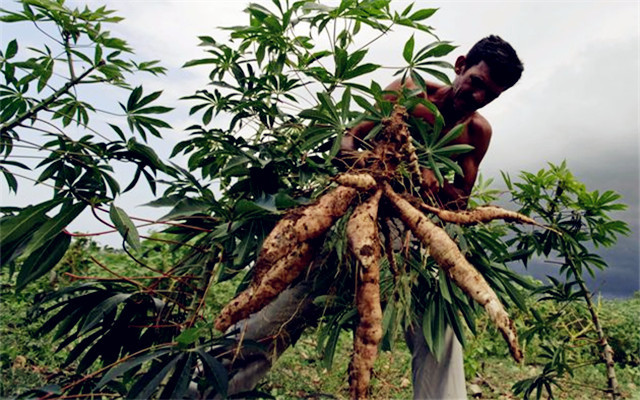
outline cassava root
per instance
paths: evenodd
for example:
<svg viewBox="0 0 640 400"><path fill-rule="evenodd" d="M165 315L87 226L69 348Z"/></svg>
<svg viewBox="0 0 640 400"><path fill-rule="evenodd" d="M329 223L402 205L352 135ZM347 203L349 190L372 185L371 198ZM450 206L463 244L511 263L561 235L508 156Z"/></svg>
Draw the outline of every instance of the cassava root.
<svg viewBox="0 0 640 400"><path fill-rule="evenodd" d="M483 306L492 321L501 332L509 347L512 356L517 361L522 360L522 353L519 347L515 327L497 296L480 273L470 264L462 254L455 243L444 230L433 224L426 216L395 192L389 185L385 184L385 197L389 199L397 211L402 220L416 236L429 250L429 254L443 271L453 280L455 284L475 301Z"/></svg>
<svg viewBox="0 0 640 400"><path fill-rule="evenodd" d="M354 352L349 370L350 392L352 399L367 399L367 392L374 363L377 357L378 345L382 337L382 312L380 302L379 271L380 245L377 224L378 205L383 191L379 190L365 202L357 206L348 222L346 231L350 249L359 262L358 285L356 293L356 305L359 316L359 322L354 341Z"/></svg>
<svg viewBox="0 0 640 400"><path fill-rule="evenodd" d="M464 225L486 222L495 219L540 225L528 217L495 207L480 207L474 210L455 212L428 206L419 201L412 204L392 189L388 182L399 179L398 169L405 166L411 175L412 184L422 186L421 170L406 122L408 116L405 108L396 104L391 115L383 119L384 133L375 137L370 150L353 154L359 156L351 172L338 175L335 179L341 186L316 200L314 204L294 209L287 213L266 238L253 268L252 280L248 287L227 305L215 321L216 330L226 331L230 326L263 308L290 285L314 259L316 240L326 233L338 218L344 215L358 194L365 200L357 205L346 226L346 232L349 248L358 261L357 284L355 302L359 317L354 339L354 352L349 368L350 396L354 399L363 399L367 397L373 366L382 336L382 315L379 284L381 245L378 230L378 210L382 195L389 201L408 229L404 247L408 252L410 232L414 234L428 250L443 273L476 302L483 306L493 323L498 327L508 344L513 357L519 362L522 358L514 325L496 294L483 277L464 257L453 240L419 210L421 208L435 214L443 221ZM385 252L390 259L390 267L396 277L399 272L394 260L394 250L387 231L382 231L387 240Z"/></svg>
<svg viewBox="0 0 640 400"><path fill-rule="evenodd" d="M515 222L535 225L540 226L536 221L529 217L519 213L494 206L483 206L468 210L462 211L452 211L438 208L422 203L420 207L436 215L443 221L463 225L471 225L489 222L493 220L500 219L509 222Z"/></svg>
<svg viewBox="0 0 640 400"><path fill-rule="evenodd" d="M240 320L261 309L272 300L293 281L310 262L314 254L314 248L310 242L324 234L332 225L336 219L344 214L357 193L355 189L343 186L339 187L321 197L313 204L290 211L275 227L264 241L255 266L252 280L248 288L225 306L215 321L215 328L223 332Z"/></svg>

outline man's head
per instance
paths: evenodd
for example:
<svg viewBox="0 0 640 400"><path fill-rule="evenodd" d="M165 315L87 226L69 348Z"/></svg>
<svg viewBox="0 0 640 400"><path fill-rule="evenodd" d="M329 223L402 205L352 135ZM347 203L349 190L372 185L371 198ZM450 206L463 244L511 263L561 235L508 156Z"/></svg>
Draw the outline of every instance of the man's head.
<svg viewBox="0 0 640 400"><path fill-rule="evenodd" d="M512 46L498 36L491 35L477 42L465 56L460 56L455 63L456 78L453 83L454 99L454 107L461 112L472 112L484 106L499 96L502 92L515 84L519 79L523 70L523 66Z"/></svg>

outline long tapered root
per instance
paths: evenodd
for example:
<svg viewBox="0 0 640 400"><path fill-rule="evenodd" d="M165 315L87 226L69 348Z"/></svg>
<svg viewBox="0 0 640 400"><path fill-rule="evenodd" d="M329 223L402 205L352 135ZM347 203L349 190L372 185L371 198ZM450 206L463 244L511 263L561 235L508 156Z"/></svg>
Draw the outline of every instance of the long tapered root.
<svg viewBox="0 0 640 400"><path fill-rule="evenodd" d="M312 240L324 234L331 226L336 219L344 214L357 193L355 189L343 186L339 187L321 197L313 204L291 210L279 222L265 239L255 265L252 279L254 283L260 282L263 276L271 267L277 261L288 254L302 242Z"/></svg>
<svg viewBox="0 0 640 400"><path fill-rule="evenodd" d="M470 264L462 254L455 243L444 230L436 226L423 214L395 192L387 183L385 189L385 195L395 207L403 221L429 250L430 254L441 269L445 271L455 284L478 303L483 306L490 318L501 332L509 347L513 358L517 361L522 360L522 353L519 347L515 327L497 296L480 273Z"/></svg>
<svg viewBox="0 0 640 400"><path fill-rule="evenodd" d="M215 328L222 332L226 331L230 326L241 320L246 318L253 313L258 311L268 304L296 278L312 260L314 253L314 249L310 244L303 242L289 254L277 261L273 267L264 274L262 280L256 284L252 284L229 303L223 309L215 322Z"/></svg>
<svg viewBox="0 0 640 400"><path fill-rule="evenodd" d="M499 219L504 221L535 225L541 225L531 218L522 214L495 206L483 206L468 210L460 211L455 211L445 210L422 203L420 207L436 215L443 221L463 225L472 225L480 223L484 223Z"/></svg>
<svg viewBox="0 0 640 400"><path fill-rule="evenodd" d="M270 302L295 279L296 279L313 258L314 250L310 242L324 234L333 224L337 218L344 214L352 202L357 192L354 188L340 186L334 190L321 197L313 204L290 211L275 227L267 237L264 242L256 263L249 288L240 294L224 307L215 322L215 328L223 332L238 321L261 309Z"/></svg>
<svg viewBox="0 0 640 400"><path fill-rule="evenodd" d="M377 225L378 207L382 192L378 190L374 195L356 208L347 225L347 236L350 249L359 262L360 266L356 296L356 304L359 316L359 323L354 341L354 352L350 367L350 393L352 399L361 399L366 398L374 362L377 357L378 345L382 337L382 312L380 302L379 271L380 247Z"/></svg>

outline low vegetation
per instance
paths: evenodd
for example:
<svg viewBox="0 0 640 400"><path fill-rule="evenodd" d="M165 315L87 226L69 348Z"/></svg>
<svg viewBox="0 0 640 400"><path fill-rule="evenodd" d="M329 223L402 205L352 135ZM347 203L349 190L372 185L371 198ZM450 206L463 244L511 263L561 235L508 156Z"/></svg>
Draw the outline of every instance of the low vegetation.
<svg viewBox="0 0 640 400"><path fill-rule="evenodd" d="M59 368L68 356L70 347L57 352L51 344L52 334L36 335L43 322L31 317L38 290L51 290L69 284L70 274L88 275L101 269L91 259L107 262L122 274L135 267L123 252L108 248L101 248L85 239L78 239L71 245L74 250L63 262L59 275L40 279L35 286L18 293L14 289L15 280L4 274L0 296L0 374L0 398L14 397L31 389L60 381L66 376L73 375L78 362ZM566 308L554 301L547 301L539 311L542 317L552 316L564 308L558 330L550 330L549 335L543 339L537 338L524 345L524 362L518 366L507 358L508 347L486 317L479 319L474 336L467 330L468 338L465 349L465 372L469 397L488 399L512 399L521 397L513 394L513 386L516 382L541 374L545 361L544 341L565 341L566 333L590 326L589 316L575 307ZM297 343L283 355L257 390L277 399L303 398L310 399L349 398L349 389L346 377L353 348L352 332L344 331L340 334L332 368L327 369L318 345L316 331L310 328ZM640 321L640 291L631 298L625 299L598 300L598 308L615 355L617 374L623 399L637 399L640 388L640 332L637 328ZM398 338L393 351L381 351L375 364L371 384L372 399L411 399L410 354L402 338ZM581 349L572 355L573 374L561 379L553 395L559 399L595 399L603 397L604 367L593 362L598 358L593 346L586 345L585 341L575 341L572 345ZM236 282L230 281L222 285L208 304L207 312L216 315L227 300L233 296ZM155 242L143 241L143 248L159 260L170 256L166 251L168 246L158 246ZM524 326L533 315L515 312L514 319L518 327Z"/></svg>
<svg viewBox="0 0 640 400"><path fill-rule="evenodd" d="M365 397L370 383L373 397L409 397L408 355L399 338L417 314L423 316L420 327L431 351L439 355L447 325L466 346L469 392L483 397L571 397L574 386L593 398L629 396L637 382L637 298L617 304L596 300L582 278L608 266L596 251L614 245L630 228L614 214L626 207L614 191L591 191L575 179L565 163L514 177L504 174L510 208L537 223L527 226L498 221L459 226L454 219L481 222L477 214L441 215L422 213L408 203L431 202L420 193L421 167L432 170L440 185L463 172L452 156L470 151L472 146L450 144L465 128L461 124L445 133L444 118L433 103L408 88L397 94L394 103L368 73L388 67L426 91L426 78L448 84L451 64L442 59L456 47L439 39L425 22L437 9L414 9L414 4L347 0L327 6L310 0L248 5L248 24L227 29L223 38L200 36L206 55L183 66L209 69L201 89L183 98L191 102L189 134L171 152L186 165L159 159L150 140L171 129L166 116L173 109L160 104L161 90L151 93L131 84L142 74L162 75L166 71L157 60L139 61L125 41L105 30L122 19L105 7L70 8L63 0L20 0L18 7L0 11L2 23L26 25L42 35L40 44L13 38L0 51L0 117L0 171L7 189L18 194L18 179L51 188L51 196L26 207L0 207L2 396L51 398L114 397L139 398L183 398L193 378L199 392L227 396L230 373L224 355L237 354L236 342L216 331L260 308L295 279L310 258L310 246L318 248L316 272L327 272L329 291L313 301L324 304L323 319L278 364L260 390L276 397L346 397L348 343L356 338L356 383L350 397ZM385 222L397 217L421 223L411 227L423 246L405 246L401 255L386 247L379 263L350 255L349 247L364 256L379 224L369 222L364 230L353 226L368 214L353 210L366 202L372 179L381 192L379 212ZM314 205L340 178L338 150L345 132L366 120L374 125L356 155L373 179L358 175L358 200L336 212ZM156 199L148 205L171 209L156 222L134 217L118 206L121 194L139 186L142 177ZM119 250L100 248L67 227L82 213L93 215L109 232L91 232L87 237L113 232L123 237ZM407 36L394 67L368 62L367 51L386 34ZM510 270L510 262L527 264L534 256L553 261L559 270L543 284ZM469 207L484 206L497 200L497 192L479 184ZM421 104L435 117L432 125L409 117L403 112ZM161 225L162 233L147 240L138 233L138 226ZM364 277L366 296L355 298L353 288ZM86 93L108 94L98 107ZM315 215L289 219L298 209ZM296 383L286 374L310 374ZM506 363L509 352L525 364ZM114 165L128 168L131 173L115 174ZM490 319L509 342L501 343ZM316 233L304 236L298 222ZM241 302L224 307L239 293ZM362 322L370 323L372 330L359 329ZM370 371L379 346L382 353ZM282 242L277 235L294 236Z"/></svg>

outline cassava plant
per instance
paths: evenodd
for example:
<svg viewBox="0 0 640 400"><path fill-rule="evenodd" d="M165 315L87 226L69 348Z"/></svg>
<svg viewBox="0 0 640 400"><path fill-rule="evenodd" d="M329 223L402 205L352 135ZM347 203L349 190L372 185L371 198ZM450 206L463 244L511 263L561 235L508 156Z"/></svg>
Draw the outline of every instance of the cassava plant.
<svg viewBox="0 0 640 400"><path fill-rule="evenodd" d="M330 278L317 302L323 307L318 344L323 361L330 366L341 329L354 331L354 351L350 371L350 395L355 398L366 398L378 348L391 349L398 333L417 321L433 354L440 355L447 325L464 344L466 325L474 333L476 316L484 309L505 338L515 360L521 357L517 334L506 310L510 306L526 309L522 289L533 289L528 280L507 268L505 262L532 254L531 242L509 248L507 221L529 225L523 234L548 236L559 229L552 221L487 206L457 213L447 212L421 193L421 167L431 168L440 182L462 172L450 156L471 150L471 146L450 144L464 129L460 125L443 135L444 120L436 107L413 91L403 90L392 104L378 82L363 83L370 73L384 67L424 88L427 75L447 83L450 64L441 59L456 47L437 38L425 22L436 9L392 8L388 0L365 1L345 0L330 7L314 1L273 2L247 6L248 25L228 28L229 38L200 37L207 57L185 63L186 67L209 68L210 86L184 98L194 104L189 113L201 119L188 128L191 137L175 145L172 155L186 155L186 167L161 162L149 147L127 138L115 122L110 128L120 139L93 146L93 136L75 141L55 130L51 166L42 179L55 179L55 202L18 210L1 222L13 236L3 236L3 264L6 244L23 286L56 263L55 258L33 273L36 263L25 256L24 246L50 245L62 254L67 247L44 241L36 225L42 221L64 241L68 235L61 229L87 204L95 208L112 200L118 187L97 161L129 160L138 166L132 185L143 175L153 184L153 171L165 172L165 193L149 205L172 208L160 221L169 225L162 239L187 254L173 266L158 268L132 249L138 246L136 226L118 207L111 207L110 218L127 243L123 246L137 264L154 274L124 276L107 264L100 266L110 278L85 280L42 297L34 313L49 316L39 331L70 350L66 363L76 370L32 394L47 398L90 395L123 396L130 398L176 398L235 394L229 384L237 372L233 362L244 347L264 350L265 343L236 340L235 332L219 333L268 304L294 281L322 270ZM60 54L71 66L76 57L88 63L83 74L69 68L69 80L45 99L26 98L30 88L19 82L47 79L45 75L16 79L12 69L32 67L30 74L42 73L41 60L11 66L17 43L3 55L3 106L23 98L2 128L7 166L12 144L21 141L20 129L31 129L31 121L47 111L64 125L73 122L91 107L74 99L79 77L95 84L115 83L131 91L126 105L122 104L130 129L143 138L167 123L145 114L163 114L167 108L148 106L160 93L144 96L139 88L131 90L116 72L157 67L121 60L123 49L103 57L106 38L93 21L111 12L69 10L62 1L25 0L22 12L5 12L4 21L52 22L62 33ZM396 58L405 65L381 66L366 58L379 37L398 31L410 36ZM353 168L338 155L343 134L365 119L375 123ZM235 296L218 315L212 315L210 305L220 283L242 274ZM410 245L394 246L390 226L399 219L418 240ZM409 111L420 103L436 116L432 126L409 116ZM75 23L80 37L93 40L91 56L73 47ZM95 147L104 151L69 167L65 164ZM65 203L60 215L53 218L46 215L55 205ZM87 198L86 181L99 186L94 197ZM283 326L282 339L296 340ZM110 45L125 46L121 41L106 41ZM491 199L489 191L476 198Z"/></svg>
<svg viewBox="0 0 640 400"><path fill-rule="evenodd" d="M410 91L401 94L395 105L385 99L379 84L364 86L353 79L380 66L363 62L367 50L360 49L349 55L349 49L359 47L356 36L364 25L384 33L397 23L431 31L416 22L428 17L434 10L391 12L386 3L344 1L335 9L301 1L286 9L277 1L275 12L258 5L250 5L251 26L232 28L231 37L239 42L234 48L209 37L201 37L213 57L189 62L188 66L213 64L210 76L218 88L212 92L204 90L188 99L199 101L191 112L202 111L205 125L210 124L213 115L226 111L234 116L226 128L193 127L195 138L176 147L191 154L190 166L201 168L202 173L220 179L226 194L221 201L239 206L252 202L256 211L287 197L292 198L319 190L331 178L339 186L312 204L289 211L264 240L265 224L255 230L255 222L239 244L244 252L249 245L252 250L241 264L228 265L233 273L256 260L238 294L216 319L215 327L222 332L268 304L313 264L327 232L357 203L346 223L347 246L358 261L356 307L355 351L350 375L351 397L366 398L371 368L383 333L380 289L378 285L381 253L377 233L378 220L394 216L401 218L429 251L430 257L445 271L437 274L445 286L448 278L462 289L455 302L449 297L450 308L446 318L458 321L456 332L461 332L457 314L459 307L471 308L465 314L472 320L473 308L466 293L486 309L505 337L515 358L520 359L516 333L499 298L489 284L466 259L448 233L411 205L410 200L420 208L420 166L426 166L435 171L440 180L448 173L460 173L460 168L449 158L452 153L468 151L470 146L448 146L463 130L462 125L442 136L443 119L433 105ZM426 72L446 80L446 76L432 68L448 65L436 58L450 52L454 47L437 40L415 52L415 40L412 36L403 48L402 56L410 66L398 69L398 74L409 76L424 89L425 81L421 74ZM363 165L337 176L332 165L345 131L366 118L378 123L365 141L368 148L356 156ZM461 222L478 223L503 217L531 223L530 219L494 207L455 215L449 222L442 213L438 224ZM408 117L406 110L424 104L437 116L436 125L429 126ZM288 157L284 160L263 155L282 143L289 144ZM331 48L318 50L311 39L326 33L331 37ZM316 88L317 105L309 109L301 106L309 88ZM447 323L443 321L428 342L435 348ZM501 291L515 298L519 296L512 285L501 286ZM364 109L364 113L352 112L351 99ZM386 265L392 265L395 255L388 252ZM315 176L304 175L303 169L315 169ZM411 324L407 318L396 322ZM412 138L409 127L418 135ZM437 310L438 320L445 316ZM292 192L298 181L298 193ZM290 88L283 95L281 88ZM239 247L229 249L235 254Z"/></svg>
<svg viewBox="0 0 640 400"><path fill-rule="evenodd" d="M136 73L145 72L157 75L166 72L156 61L137 62L126 57L133 52L124 40L112 36L104 27L122 20L104 7L93 10L67 7L62 0L25 0L2 12L1 21L5 25L6 47L0 53L0 69L4 78L0 85L0 168L9 192L18 192L18 179L51 188L51 194L27 207L3 207L0 228L2 248L2 267L14 267L17 257L22 257L15 287L20 289L53 269L70 245L71 235L65 228L89 207L96 214L110 207L111 227L119 230L133 248L139 247L136 233L130 218L112 202L121 193L133 189L141 175L145 177L153 192L156 188L156 173L174 174L171 167L161 161L151 147L137 141L136 136L147 142L147 135L160 136L160 128L171 128L166 122L155 117L170 112L170 108L154 104L162 92L144 94L142 86L132 88L126 78ZM11 39L11 25L28 25L44 39L41 47L23 47L18 38ZM128 165L135 171L133 180L122 190L122 183L114 175L114 164ZM104 106L91 104L91 93L112 93L123 101ZM92 123L95 117L108 119L108 124Z"/></svg>
<svg viewBox="0 0 640 400"><path fill-rule="evenodd" d="M536 256L543 256L550 262L559 266L558 274L563 278L549 277L551 284L537 289L541 301L553 300L561 304L570 304L583 306L590 316L591 323L579 330L575 338L569 335L565 341L546 347L546 363L542 375L517 383L514 387L517 393L524 393L527 398L535 389L539 396L543 387L552 397L552 385L559 386L557 380L567 373L571 374L574 367L565 353L570 352L573 341L581 341L596 346L599 359L595 362L605 364L607 388L602 390L615 400L621 395L616 377L613 351L605 335L592 294L585 282L585 272L595 278L594 268L603 269L608 266L603 258L592 250L600 246L609 247L615 244L618 235L626 235L630 232L626 223L617 219L610 213L626 209L626 205L619 202L621 196L613 191L590 191L572 175L564 161L559 165L552 165L536 173L522 173L520 182L513 183L508 175L503 175L515 202L521 206L520 211L541 221L553 228L544 232L523 232L515 226L516 235L511 241L518 249L527 251ZM525 336L542 335L557 322L560 313L554 313L544 320L533 308L534 324Z"/></svg>

